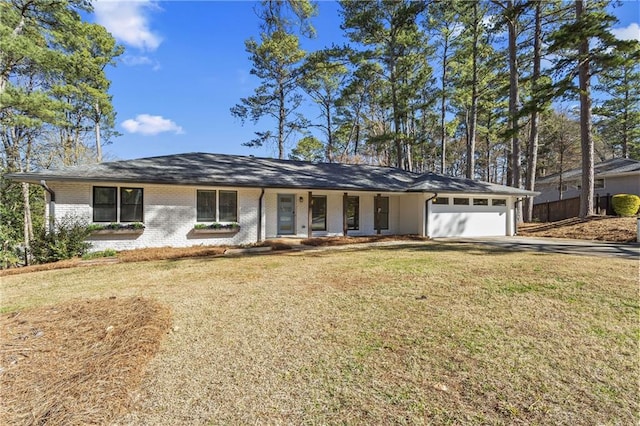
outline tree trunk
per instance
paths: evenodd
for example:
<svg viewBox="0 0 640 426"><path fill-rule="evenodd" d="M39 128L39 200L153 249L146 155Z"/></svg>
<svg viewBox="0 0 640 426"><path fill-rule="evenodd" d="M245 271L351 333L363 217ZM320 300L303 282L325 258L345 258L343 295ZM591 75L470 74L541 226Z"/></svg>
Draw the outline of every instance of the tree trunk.
<svg viewBox="0 0 640 426"><path fill-rule="evenodd" d="M517 56L517 33L518 11L516 13L513 0L507 2L508 8L515 12L509 15L508 23L509 64L510 76L509 111L512 151L511 155L512 173L512 181L510 185L517 188L521 188L521 168L520 164L521 160L519 136L519 122L518 118L519 96L519 80ZM522 203L517 203L516 212L516 221L521 222L523 217L522 210L523 208Z"/></svg>
<svg viewBox="0 0 640 426"><path fill-rule="evenodd" d="M440 119L441 131L441 157L440 174L446 174L446 135L447 137L446 128L446 89L447 67L447 55L449 44L449 36L447 32L444 38L443 43L442 71L441 98L441 115Z"/></svg>
<svg viewBox="0 0 640 426"><path fill-rule="evenodd" d="M278 132L278 159L285 159L284 137L286 116L285 105L285 101L284 90L281 85L278 92L279 102L279 109Z"/></svg>
<svg viewBox="0 0 640 426"><path fill-rule="evenodd" d="M469 134L467 146L467 164L466 177L473 180L475 173L475 151L476 133L478 110L478 63L478 53L479 33L478 2L473 2L474 18L474 29L472 55L472 92L470 117Z"/></svg>
<svg viewBox="0 0 640 426"><path fill-rule="evenodd" d="M531 112L530 125L530 131L527 158L526 189L531 191L535 190L535 186L539 135L539 120L538 105L536 104ZM541 3L537 2L535 10L534 47L533 56L533 71L531 83L533 94L535 96L540 77L541 69ZM533 219L533 208L534 202L533 197L527 197L525 201L525 215L524 220L530 223Z"/></svg>
<svg viewBox="0 0 640 426"><path fill-rule="evenodd" d="M6 84L8 83L11 71L11 67L4 63L5 58L2 52L0 50L0 65L3 71L0 75L0 95L3 94L6 88ZM22 15L19 22L12 32L12 37L16 37L22 34L25 24L25 19L24 15Z"/></svg>
<svg viewBox="0 0 640 426"><path fill-rule="evenodd" d="M580 127L582 162L582 182L580 206L580 217L584 217L593 215L594 183L594 147L591 129L592 125L591 114L590 71L589 44L589 39L586 38L580 42L578 50L579 64L578 63L580 98ZM584 0L576 0L576 17L579 21L584 12Z"/></svg>
<svg viewBox="0 0 640 426"><path fill-rule="evenodd" d="M558 199L561 200L563 199L563 191L562 189L564 181L563 179L564 167L564 148L561 148L559 158L559 185L558 187L559 195Z"/></svg>
<svg viewBox="0 0 640 426"><path fill-rule="evenodd" d="M520 180L521 176L520 167L520 159L519 128L518 115L519 93L519 82L517 56L517 30L516 26L518 17L516 13L511 13L507 21L508 25L509 63L510 82L509 97L509 122L511 134L511 140L512 150L511 155L512 173L510 185L514 187L520 187ZM508 10L514 10L514 5L512 0L508 1Z"/></svg>
<svg viewBox="0 0 640 426"><path fill-rule="evenodd" d="M629 104L630 93L629 92L629 69L626 65L624 68L624 79L626 90L625 89L624 100L625 100L624 104L625 106L623 116L623 122L622 145L622 158L629 158L628 147L628 143L629 131L632 129L629 129L629 111L627 107Z"/></svg>
<svg viewBox="0 0 640 426"><path fill-rule="evenodd" d="M24 209L23 221L24 241L25 248L30 249L30 242L34 239L33 227L30 204L29 189L29 184L22 182L21 185Z"/></svg>
<svg viewBox="0 0 640 426"><path fill-rule="evenodd" d="M391 75L390 81L391 85L392 103L393 114L394 132L395 147L397 156L396 161L396 168L403 168L403 148L402 139L400 136L401 129L400 131L401 124L400 123L399 108L397 96L396 80L395 75L395 70L392 70Z"/></svg>
<svg viewBox="0 0 640 426"><path fill-rule="evenodd" d="M329 163L333 163L334 159L333 152L333 141L331 111L331 106L326 104L327 116L327 137L326 158Z"/></svg>
<svg viewBox="0 0 640 426"><path fill-rule="evenodd" d="M100 135L100 108L98 103L96 101L95 108L96 112L95 129L96 147L97 161L99 163L103 162L102 161L101 136Z"/></svg>

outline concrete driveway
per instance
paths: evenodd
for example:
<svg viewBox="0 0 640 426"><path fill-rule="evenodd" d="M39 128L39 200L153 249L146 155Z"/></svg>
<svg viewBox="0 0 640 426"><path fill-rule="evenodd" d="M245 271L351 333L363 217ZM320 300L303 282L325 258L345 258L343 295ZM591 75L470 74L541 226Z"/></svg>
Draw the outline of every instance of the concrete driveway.
<svg viewBox="0 0 640 426"><path fill-rule="evenodd" d="M569 254L590 256L611 257L635 260L640 260L640 244L636 243L610 243L582 240L559 239L553 238L537 238L516 236L514 237L480 237L458 238L435 238L434 241L446 242L467 243L499 248L505 250L531 251L543 253L552 253Z"/></svg>

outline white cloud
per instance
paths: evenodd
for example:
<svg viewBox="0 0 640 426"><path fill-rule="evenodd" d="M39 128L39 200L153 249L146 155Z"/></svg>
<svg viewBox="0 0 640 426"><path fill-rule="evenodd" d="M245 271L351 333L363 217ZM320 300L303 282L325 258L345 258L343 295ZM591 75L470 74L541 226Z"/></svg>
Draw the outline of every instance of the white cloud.
<svg viewBox="0 0 640 426"><path fill-rule="evenodd" d="M179 126L174 122L161 116L155 116L147 114L140 114L135 117L135 119L127 119L122 123L122 127L130 133L138 133L144 135L156 135L165 132L172 132L176 134L183 134L184 132L181 126Z"/></svg>
<svg viewBox="0 0 640 426"><path fill-rule="evenodd" d="M141 55L143 56L131 55L126 55L122 57L122 64L129 66L139 66L148 65L152 66L152 70L156 71L162 68L159 62L147 56Z"/></svg>
<svg viewBox="0 0 640 426"><path fill-rule="evenodd" d="M153 62L153 60L147 56L126 55L122 57L122 62L126 65L130 66L147 65L151 65Z"/></svg>
<svg viewBox="0 0 640 426"><path fill-rule="evenodd" d="M104 27L118 40L129 46L144 50L152 51L158 48L162 41L162 37L150 29L148 16L149 12L160 9L155 2L149 0L127 1L97 0L93 4L97 22Z"/></svg>
<svg viewBox="0 0 640 426"><path fill-rule="evenodd" d="M620 28L616 28L612 29L612 33L617 39L622 40L635 40L640 41L640 25L637 23L631 23L626 27Z"/></svg>

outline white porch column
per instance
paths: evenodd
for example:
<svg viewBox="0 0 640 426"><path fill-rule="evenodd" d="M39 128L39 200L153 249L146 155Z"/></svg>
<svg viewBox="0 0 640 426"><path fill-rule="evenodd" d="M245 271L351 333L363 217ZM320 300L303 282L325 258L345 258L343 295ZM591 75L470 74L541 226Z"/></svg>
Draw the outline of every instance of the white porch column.
<svg viewBox="0 0 640 426"><path fill-rule="evenodd" d="M507 197L507 203L506 226L506 236L513 236L515 233L515 197Z"/></svg>
<svg viewBox="0 0 640 426"><path fill-rule="evenodd" d="M421 217L421 223L418 229L420 230L419 235L422 237L429 237L429 231L428 226L430 221L429 215L430 210L428 207L428 203L430 203L427 196L423 194L421 198L420 206L421 212L420 219Z"/></svg>

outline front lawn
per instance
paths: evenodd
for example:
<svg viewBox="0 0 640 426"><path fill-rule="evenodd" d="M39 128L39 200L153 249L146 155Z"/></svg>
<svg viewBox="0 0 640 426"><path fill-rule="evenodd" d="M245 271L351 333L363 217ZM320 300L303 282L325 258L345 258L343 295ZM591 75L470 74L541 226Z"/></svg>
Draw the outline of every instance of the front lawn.
<svg viewBox="0 0 640 426"><path fill-rule="evenodd" d="M171 311L171 324L156 356L150 360L138 389L133 381L129 390L130 412L106 420L123 424L416 424L638 424L638 393L638 267L635 261L534 253L518 253L427 242L423 245L392 246L321 251L286 252L234 258L205 258L128 263L39 272L3 277L0 284L2 319L23 317L28 322L30 309L48 305L64 305L74 300L127 300L138 297L159 302ZM0 372L0 400L13 390L6 375ZM58 387L58 393L73 395L75 375ZM0 351L6 351L11 343L3 332ZM3 364L2 369L18 368L28 357L14 365Z"/></svg>

